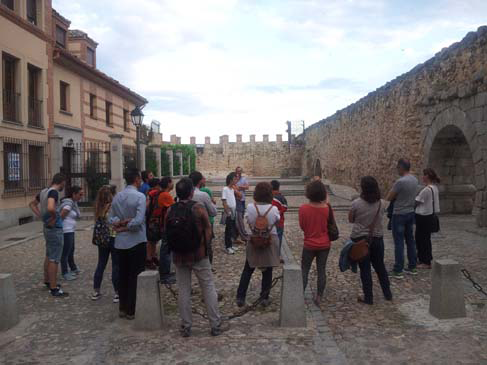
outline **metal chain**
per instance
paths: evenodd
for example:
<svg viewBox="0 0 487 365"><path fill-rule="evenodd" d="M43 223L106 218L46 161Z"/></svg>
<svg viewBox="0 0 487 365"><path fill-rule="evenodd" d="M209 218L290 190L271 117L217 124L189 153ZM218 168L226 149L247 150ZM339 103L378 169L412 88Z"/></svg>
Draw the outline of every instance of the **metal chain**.
<svg viewBox="0 0 487 365"><path fill-rule="evenodd" d="M241 317L246 314L250 312L255 310L261 304L264 299L262 298L269 294L271 289L282 279L282 274L281 276L274 278L270 287L269 290L262 295L250 305L246 307L242 310L233 314L221 318L226 321ZM166 283L166 287L172 295L177 302L178 296L177 292L173 289L171 285L167 284ZM208 316L195 308L192 308L192 313L198 315L207 320L209 319Z"/></svg>
<svg viewBox="0 0 487 365"><path fill-rule="evenodd" d="M475 289L486 296L487 296L487 292L484 291L481 285L476 282L475 281L472 277L470 273L467 269L461 269L462 274L466 277L465 278L469 280L472 284Z"/></svg>

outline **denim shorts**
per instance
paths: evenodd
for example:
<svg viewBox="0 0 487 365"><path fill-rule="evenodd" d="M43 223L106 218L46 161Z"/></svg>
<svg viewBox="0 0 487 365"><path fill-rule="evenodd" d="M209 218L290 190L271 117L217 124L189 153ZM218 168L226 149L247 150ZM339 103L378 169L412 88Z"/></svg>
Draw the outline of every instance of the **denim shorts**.
<svg viewBox="0 0 487 365"><path fill-rule="evenodd" d="M59 263L61 259L63 248L63 228L48 228L44 227L44 236L46 243L46 256L49 261Z"/></svg>

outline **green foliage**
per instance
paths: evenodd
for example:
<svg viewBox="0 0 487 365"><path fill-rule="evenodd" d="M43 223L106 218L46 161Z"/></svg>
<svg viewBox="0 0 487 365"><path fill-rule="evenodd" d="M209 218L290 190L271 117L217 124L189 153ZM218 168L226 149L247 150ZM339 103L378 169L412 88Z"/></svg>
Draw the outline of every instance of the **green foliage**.
<svg viewBox="0 0 487 365"><path fill-rule="evenodd" d="M151 149L146 149L145 160L146 170L150 171L155 175L157 172L157 162L155 152Z"/></svg>
<svg viewBox="0 0 487 365"><path fill-rule="evenodd" d="M166 144L161 147L161 151L162 171L163 176L167 176L169 173L169 159L166 153L167 150L174 150L173 159L173 170L175 175L179 174L179 160L176 155L176 151L181 151L183 154L183 174L185 175L189 174L190 171L194 171L196 167L196 154L194 146L186 145L178 145ZM190 156L191 162L190 169L188 166L188 156Z"/></svg>

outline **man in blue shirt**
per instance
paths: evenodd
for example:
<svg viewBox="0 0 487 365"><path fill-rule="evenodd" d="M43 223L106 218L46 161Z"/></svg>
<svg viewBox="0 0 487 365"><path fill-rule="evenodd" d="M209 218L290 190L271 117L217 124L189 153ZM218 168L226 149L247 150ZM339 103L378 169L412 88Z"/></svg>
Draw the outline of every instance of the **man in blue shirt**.
<svg viewBox="0 0 487 365"><path fill-rule="evenodd" d="M241 197L239 200L236 196L236 204L237 202L236 211L236 222L237 232L241 239L245 242L249 240L249 236L246 230L245 225L244 218L246 206L245 205L245 192L250 188L247 178L243 174L243 170L241 167L237 167L235 173L238 180L237 181L236 185L238 189L241 193Z"/></svg>
<svg viewBox="0 0 487 365"><path fill-rule="evenodd" d="M135 318L137 283L138 274L145 270L146 246L146 226L145 222L146 202L146 196L138 191L142 183L141 176L138 169L128 169L125 173L125 179L127 184L126 188L114 197L109 214L109 222L113 225L114 229L117 233L115 240L115 248L119 256L119 317L131 320Z"/></svg>
<svg viewBox="0 0 487 365"><path fill-rule="evenodd" d="M150 188L149 182L154 178L154 176L152 172L147 170L143 170L141 174L142 180L143 182L139 189L140 192L147 196L147 194Z"/></svg>
<svg viewBox="0 0 487 365"><path fill-rule="evenodd" d="M50 290L51 295L55 297L64 297L70 295L61 289L60 285L57 285L57 272L63 249L63 226L61 217L57 209L60 201L59 192L63 191L66 179L63 174L57 173L54 176L50 187L42 190L29 205L31 209L38 217L42 219L44 226L43 230L46 244L46 256L44 264L44 280L45 284Z"/></svg>

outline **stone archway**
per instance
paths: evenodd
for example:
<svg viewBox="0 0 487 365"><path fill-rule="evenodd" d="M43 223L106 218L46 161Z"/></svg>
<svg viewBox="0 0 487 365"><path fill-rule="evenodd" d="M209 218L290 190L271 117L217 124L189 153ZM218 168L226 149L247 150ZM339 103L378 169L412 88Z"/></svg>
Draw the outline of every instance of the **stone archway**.
<svg viewBox="0 0 487 365"><path fill-rule="evenodd" d="M483 156L474 125L468 118L465 112L455 106L441 112L432 120L431 124L426 130L423 146L423 167L429 166L436 170L442 180L440 187L441 210L445 213L471 214L472 212L477 215L477 221L480 226L486 225L484 214L486 208L485 194L486 186Z"/></svg>
<svg viewBox="0 0 487 365"><path fill-rule="evenodd" d="M313 171L313 176L320 176L318 177L322 178L322 172L321 163L319 159L317 159L314 164Z"/></svg>

